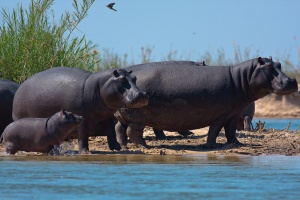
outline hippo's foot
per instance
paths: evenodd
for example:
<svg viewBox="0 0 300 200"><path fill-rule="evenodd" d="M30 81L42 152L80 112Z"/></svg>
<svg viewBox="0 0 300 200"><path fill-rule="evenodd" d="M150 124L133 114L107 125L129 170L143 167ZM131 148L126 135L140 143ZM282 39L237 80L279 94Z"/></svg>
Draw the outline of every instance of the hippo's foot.
<svg viewBox="0 0 300 200"><path fill-rule="evenodd" d="M227 145L232 145L236 147L239 147L244 146L246 145L240 142L235 138L236 139L230 140L232 141L227 141Z"/></svg>
<svg viewBox="0 0 300 200"><path fill-rule="evenodd" d="M221 148L221 145L216 143L208 142L204 145L204 148L209 149L217 149Z"/></svg>
<svg viewBox="0 0 300 200"><path fill-rule="evenodd" d="M117 142L116 142L112 144L109 144L109 149L113 151L116 150L116 151L120 151L121 149L122 147L123 149L123 146L127 147L124 145L123 144L121 148L121 145Z"/></svg>
<svg viewBox="0 0 300 200"><path fill-rule="evenodd" d="M145 144L136 144L134 145L138 148L143 148L150 149L151 147L149 145Z"/></svg>
<svg viewBox="0 0 300 200"><path fill-rule="evenodd" d="M84 148L80 150L79 153L79 154L83 155L87 154L85 155L90 154L92 153L88 150L88 149Z"/></svg>
<svg viewBox="0 0 300 200"><path fill-rule="evenodd" d="M13 155L17 152L15 150L9 149L6 148L6 154L9 155Z"/></svg>
<svg viewBox="0 0 300 200"><path fill-rule="evenodd" d="M184 131L178 131L178 133L184 137L186 137L190 135L194 134L194 133L188 130Z"/></svg>
<svg viewBox="0 0 300 200"><path fill-rule="evenodd" d="M127 145L121 145L121 150L127 150L128 149Z"/></svg>
<svg viewBox="0 0 300 200"><path fill-rule="evenodd" d="M157 140L165 140L167 137L166 136L162 130L154 129L153 130Z"/></svg>

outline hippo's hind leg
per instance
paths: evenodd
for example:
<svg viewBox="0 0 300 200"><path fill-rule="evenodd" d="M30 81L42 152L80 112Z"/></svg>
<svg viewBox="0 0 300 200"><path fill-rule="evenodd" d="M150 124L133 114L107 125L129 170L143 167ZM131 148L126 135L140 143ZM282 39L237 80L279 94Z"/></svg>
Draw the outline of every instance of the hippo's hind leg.
<svg viewBox="0 0 300 200"><path fill-rule="evenodd" d="M156 135L156 139L158 140L162 140L166 139L166 135L164 134L163 130L160 130L153 128L154 134Z"/></svg>
<svg viewBox="0 0 300 200"><path fill-rule="evenodd" d="M127 137L126 131L128 126L124 124L119 121L118 121L115 126L115 130L117 139L117 141L121 146L122 149L127 149L128 135Z"/></svg>
<svg viewBox="0 0 300 200"><path fill-rule="evenodd" d="M128 127L126 132L128 136L134 144L138 147L142 147L149 148L149 146L148 146L143 138L143 134L144 126L136 124L130 124Z"/></svg>
<svg viewBox="0 0 300 200"><path fill-rule="evenodd" d="M224 128L225 130L225 135L227 139L227 143L230 144L242 145L244 144L240 143L236 137L236 131L238 122L238 118L240 117L235 117L233 118L225 124Z"/></svg>

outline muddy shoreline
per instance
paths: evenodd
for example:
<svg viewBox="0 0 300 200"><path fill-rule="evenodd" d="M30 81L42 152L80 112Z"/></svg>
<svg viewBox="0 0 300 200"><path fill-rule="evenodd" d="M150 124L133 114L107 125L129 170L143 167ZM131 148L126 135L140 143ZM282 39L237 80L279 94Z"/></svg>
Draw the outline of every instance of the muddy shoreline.
<svg viewBox="0 0 300 200"><path fill-rule="evenodd" d="M296 156L300 156L300 130L294 131L282 131L269 129L265 129L253 132L243 131L237 131L237 139L244 144L244 146L226 145L226 139L223 129L217 139L218 149L211 150L206 148L205 146L208 127L200 129L193 130L193 134L187 137L183 137L175 132L164 132L167 136L167 140L156 140L152 128L146 127L144 131L144 136L146 143L152 147L151 149L142 148L138 148L130 142L128 144L128 149L119 151L113 151L109 150L105 136L90 137L89 143L91 154L128 154L173 155L205 154L208 155L248 155L252 156L267 155L277 155ZM63 143L64 147L61 155L65 154L78 154L77 140L71 140L71 141ZM20 151L15 155L42 155L44 154L32 152L28 153ZM0 144L0 154L5 156L5 148L4 144Z"/></svg>

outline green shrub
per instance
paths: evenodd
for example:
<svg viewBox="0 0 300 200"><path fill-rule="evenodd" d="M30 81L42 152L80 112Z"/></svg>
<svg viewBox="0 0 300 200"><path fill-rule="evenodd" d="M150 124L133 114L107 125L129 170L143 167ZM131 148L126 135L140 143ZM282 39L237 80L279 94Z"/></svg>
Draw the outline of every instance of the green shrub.
<svg viewBox="0 0 300 200"><path fill-rule="evenodd" d="M91 42L86 40L84 36L80 38L79 37L71 38L73 32L81 21L86 17L89 9L95 0L83 0L81 5L78 5L76 0L73 1L74 13L66 13L61 16L58 22L55 19L53 12L48 12L55 0L32 0L27 10L22 7L22 5L10 12L3 9L1 14L2 24L0 27L0 77L9 79L21 83L29 77L36 73L49 68L57 66L64 66L75 67L87 70L94 70L95 64L99 62L97 55L97 51L94 50L95 46Z"/></svg>

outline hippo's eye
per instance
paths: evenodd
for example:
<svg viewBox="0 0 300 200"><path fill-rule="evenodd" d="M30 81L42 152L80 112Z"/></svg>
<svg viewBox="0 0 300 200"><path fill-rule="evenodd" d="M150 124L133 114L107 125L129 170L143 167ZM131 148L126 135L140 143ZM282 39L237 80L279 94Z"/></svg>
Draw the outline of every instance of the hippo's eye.
<svg viewBox="0 0 300 200"><path fill-rule="evenodd" d="M125 76L121 76L120 75L119 80L121 83L125 83L127 80Z"/></svg>
<svg viewBox="0 0 300 200"><path fill-rule="evenodd" d="M278 65L278 68L281 72L281 65Z"/></svg>
<svg viewBox="0 0 300 200"><path fill-rule="evenodd" d="M131 78L134 83L136 83L137 78L134 76Z"/></svg>
<svg viewBox="0 0 300 200"><path fill-rule="evenodd" d="M271 64L266 64L266 66L270 71L273 67L273 65Z"/></svg>

